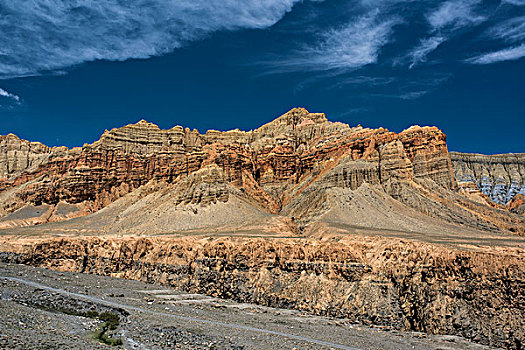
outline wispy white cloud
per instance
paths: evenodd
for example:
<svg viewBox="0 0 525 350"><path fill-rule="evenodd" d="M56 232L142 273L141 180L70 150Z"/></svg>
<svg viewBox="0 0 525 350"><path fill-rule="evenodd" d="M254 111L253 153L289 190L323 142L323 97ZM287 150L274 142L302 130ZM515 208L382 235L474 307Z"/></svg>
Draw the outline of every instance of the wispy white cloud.
<svg viewBox="0 0 525 350"><path fill-rule="evenodd" d="M525 6L525 0L503 0L502 3L505 3L517 6Z"/></svg>
<svg viewBox="0 0 525 350"><path fill-rule="evenodd" d="M425 16L431 28L430 31L432 36L420 40L418 45L411 49L406 55L394 60L394 65L406 62L409 62L410 69L417 65L426 61L428 55L438 48L439 46L453 36L457 30L465 27L477 25L485 21L486 17L476 13L476 8L481 2L481 0L450 0L442 3Z"/></svg>
<svg viewBox="0 0 525 350"><path fill-rule="evenodd" d="M124 60L132 58L145 58L170 52L188 42L199 39L214 31L248 28L266 28L276 23L300 0L129 0L77 0L73 1L53 0L11 1L0 0L0 37L1 48L0 61L0 78L6 78L38 74L44 71L62 69L81 63L98 59L115 60Z"/></svg>
<svg viewBox="0 0 525 350"><path fill-rule="evenodd" d="M416 91L404 93L398 97L404 100L411 100L416 99L425 95L429 92L425 90L421 90L423 91Z"/></svg>
<svg viewBox="0 0 525 350"><path fill-rule="evenodd" d="M8 98L9 99L13 100L17 102L20 102L20 97L5 90L1 88L0 89L0 97Z"/></svg>
<svg viewBox="0 0 525 350"><path fill-rule="evenodd" d="M396 79L392 77L372 76L367 76L362 75L358 76L341 77L333 82L327 87L328 90L344 88L362 88L363 86L377 88L383 87L390 84L395 83Z"/></svg>
<svg viewBox="0 0 525 350"><path fill-rule="evenodd" d="M346 25L323 32L315 45L305 47L301 50L294 52L293 57L273 63L281 70L301 70L305 69L314 70L347 70L356 69L369 64L376 63L382 47L390 41L393 27L400 22L397 18L381 18L379 11L375 10L364 15L352 18Z"/></svg>
<svg viewBox="0 0 525 350"><path fill-rule="evenodd" d="M354 76L352 77L345 78L340 81L341 84L355 85L359 85L363 84L373 86L382 85L386 85L391 83L395 81L395 78L391 77L363 76Z"/></svg>
<svg viewBox="0 0 525 350"><path fill-rule="evenodd" d="M386 8L390 6L402 3L411 3L419 1L417 0L360 0L359 2L360 4L369 8Z"/></svg>
<svg viewBox="0 0 525 350"><path fill-rule="evenodd" d="M344 111L336 115L339 118L348 117L346 116L362 113L369 111L369 109L368 108L360 107L354 107L356 108L351 108Z"/></svg>
<svg viewBox="0 0 525 350"><path fill-rule="evenodd" d="M413 68L414 66L427 60L427 56L433 51L442 43L446 40L444 36L432 36L434 37L427 38L420 40L419 46L417 46L409 52L408 57L411 62L408 68Z"/></svg>
<svg viewBox="0 0 525 350"><path fill-rule="evenodd" d="M424 75L419 74L411 79L405 80L403 81L398 79L397 83L394 87L389 87L388 90L383 89L383 92L377 93L372 93L371 95L379 97L402 99L403 100L414 100L431 93L435 90L452 76L450 73L443 74L443 73L436 74Z"/></svg>
<svg viewBox="0 0 525 350"><path fill-rule="evenodd" d="M521 44L521 45L514 47L504 49L497 51L484 54L467 59L466 62L474 64L490 64L505 61L517 60L521 58L525 57L525 44Z"/></svg>
<svg viewBox="0 0 525 350"><path fill-rule="evenodd" d="M442 30L448 27L452 28L456 28L479 24L486 19L484 16L476 14L475 11L476 6L480 4L482 0L450 0L443 3L435 10L427 16L427 20L434 30Z"/></svg>
<svg viewBox="0 0 525 350"><path fill-rule="evenodd" d="M487 31L487 35L493 38L502 39L508 42L513 42L520 41L525 39L525 16L521 16L519 17L515 17L507 20L495 25Z"/></svg>
<svg viewBox="0 0 525 350"><path fill-rule="evenodd" d="M146 58L167 53L217 31L239 30L245 28L268 28L275 24L299 3L305 1L323 2L319 0L96 0L46 0L16 1L0 0L0 79L40 74L44 72L65 72L68 67L95 60L126 60L132 58ZM316 4L310 11L319 11L316 21L328 13L340 22L343 16L348 14L343 25L330 27L329 20L322 20L322 27L316 22L301 23L301 16L295 16L293 25L294 39L302 43L285 52L278 52L278 58L269 63L254 59L258 63L264 62L269 72L314 71L312 81L325 77L336 81L331 86L339 87L359 84L373 86L391 84L390 78L364 77L367 73L377 76L377 72L358 73L363 77L347 77L352 71L382 61L382 53L397 51L396 57L386 57L409 68L423 65L437 48L449 62L473 56L472 49L455 47L453 53L443 44L468 28L473 27L490 19L493 25L485 32L490 38L505 42L512 47L470 58L466 62L483 64L520 58L525 38L525 16L516 8L509 12L510 6L524 6L525 0L501 0L508 5L506 12L500 16L490 17L491 7L481 0L444 0L440 1L400 0L348 0L344 6L338 8ZM397 24L404 23L409 27L422 21L428 25L427 30L416 38L411 47L401 46L406 41L400 40L386 52L385 45L396 41ZM477 42L476 52L484 52L483 43ZM314 41L309 41L312 32L317 34Z"/></svg>

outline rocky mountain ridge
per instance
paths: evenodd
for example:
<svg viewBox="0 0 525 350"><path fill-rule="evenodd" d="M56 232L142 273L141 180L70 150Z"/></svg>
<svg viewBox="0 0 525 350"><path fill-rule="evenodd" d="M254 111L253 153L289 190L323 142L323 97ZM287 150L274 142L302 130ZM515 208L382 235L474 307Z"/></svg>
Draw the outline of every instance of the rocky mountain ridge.
<svg viewBox="0 0 525 350"><path fill-rule="evenodd" d="M404 221L421 221L418 216L423 215L429 226L437 227L444 222L476 229L524 234L523 217L498 207L491 207L466 193L459 193L446 143L446 135L435 127L414 126L397 134L384 128L372 129L328 121L323 113L311 113L301 108L296 108L253 131L234 130L223 132L211 130L204 134L178 126L165 131L145 121L104 132L99 141L72 149L62 147L50 148L37 143L30 143L9 135L1 138L0 226L5 228L64 221L72 218L87 217L91 227L110 233L136 230L140 220L146 232L166 232L219 225L246 223L245 216L258 223L282 221L293 233L302 232L319 222L413 230ZM369 211L377 210L376 203L391 203L380 212L389 212L383 221L367 217ZM73 220L73 224L86 225L87 221Z"/></svg>
<svg viewBox="0 0 525 350"><path fill-rule="evenodd" d="M470 186L475 190L477 189L496 203L505 204L509 203L517 194L525 195L525 153L511 153L507 154L487 155L467 153L451 152L450 153L456 179L462 187L466 187Z"/></svg>
<svg viewBox="0 0 525 350"><path fill-rule="evenodd" d="M104 132L99 141L76 148L51 148L9 135L0 138L0 262L27 264L59 270L98 274L163 284L185 291L328 316L391 329L461 336L488 346L522 349L524 342L524 237L525 233L524 196L517 194L508 205L499 204L477 189L475 182L456 181L453 170L475 175L465 157L449 154L444 133L435 127L414 126L399 133L328 121L325 115L297 108L254 130L209 131L204 134L178 126L165 131L145 121Z"/></svg>

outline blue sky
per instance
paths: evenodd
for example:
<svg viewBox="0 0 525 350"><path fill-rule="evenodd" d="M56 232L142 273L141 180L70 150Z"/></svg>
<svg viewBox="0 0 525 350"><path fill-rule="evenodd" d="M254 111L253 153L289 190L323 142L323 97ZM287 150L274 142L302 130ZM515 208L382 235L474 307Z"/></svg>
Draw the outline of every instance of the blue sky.
<svg viewBox="0 0 525 350"><path fill-rule="evenodd" d="M450 150L486 153L525 152L524 132L525 126L525 0L486 1L476 0L421 1L403 0L110 0L0 0L0 135L12 132L23 138L51 145L78 146L98 139L104 130L145 119L165 128L181 125L204 131L208 129L255 128L296 106L302 106L314 112L325 112L329 119L371 127L382 126L397 132L414 124L439 126L447 135Z"/></svg>

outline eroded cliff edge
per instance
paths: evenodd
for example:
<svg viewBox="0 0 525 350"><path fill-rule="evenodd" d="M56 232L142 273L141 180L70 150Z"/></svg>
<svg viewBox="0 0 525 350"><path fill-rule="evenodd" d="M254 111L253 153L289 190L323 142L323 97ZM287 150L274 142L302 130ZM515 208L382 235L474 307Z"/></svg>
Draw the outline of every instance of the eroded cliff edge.
<svg viewBox="0 0 525 350"><path fill-rule="evenodd" d="M308 234L317 223L412 231L439 231L448 225L484 231L525 234L525 218L501 206L492 206L477 195L458 189L446 143L446 135L435 127L411 127L397 134L383 128L371 129L328 121L325 115L297 108L254 130L209 131L204 134L178 126L165 131L145 121L104 132L99 141L76 148L51 148L21 140L11 134L0 139L0 229L63 222L63 226L46 226L59 232L92 229L99 233L165 233L248 223L269 226L280 220L282 225L289 227L289 234Z"/></svg>
<svg viewBox="0 0 525 350"><path fill-rule="evenodd" d="M453 167L456 180L464 187L470 187L472 191L478 190L496 203L505 204L509 203L517 194L525 195L525 153L510 154L487 155L455 152L450 152Z"/></svg>
<svg viewBox="0 0 525 350"><path fill-rule="evenodd" d="M100 274L165 284L191 292L271 306L304 310L317 314L348 318L352 321L398 329L440 334L459 335L483 344L520 350L525 342L525 252L522 248L467 250L396 239L353 237L320 240L310 239L182 238L151 238L82 238L48 239L26 246L13 245L13 239L1 245L8 253L1 254L2 260L61 270Z"/></svg>
<svg viewBox="0 0 525 350"><path fill-rule="evenodd" d="M53 268L164 283L190 291L266 305L303 309L318 314L349 318L357 322L425 332L460 335L481 343L517 349L524 343L524 249L525 219L518 209L524 203L519 194L508 207L495 203L482 193L457 184L444 133L434 127L415 126L399 133L331 122L323 114L296 108L253 131L209 131L204 134L178 126L165 131L145 121L104 132L99 141L76 148L51 148L9 135L0 138L0 249L2 260ZM363 237L364 232L377 238Z"/></svg>

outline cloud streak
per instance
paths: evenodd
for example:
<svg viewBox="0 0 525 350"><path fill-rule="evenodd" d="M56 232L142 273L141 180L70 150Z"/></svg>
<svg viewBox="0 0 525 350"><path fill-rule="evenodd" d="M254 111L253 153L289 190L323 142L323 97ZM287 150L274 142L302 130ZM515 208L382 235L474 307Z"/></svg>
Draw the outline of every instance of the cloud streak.
<svg viewBox="0 0 525 350"><path fill-rule="evenodd" d="M438 2L410 0L347 0L341 7L330 6L329 1L311 0L117 0L43 0L21 1L0 0L0 79L5 79L66 71L69 67L96 60L112 60L143 59L169 53L191 42L202 39L217 31L231 31L243 29L268 28L278 22L299 3L309 1L314 20L308 21L302 16L294 16L293 25L284 29L280 27L283 40L293 39L284 51L277 52L270 61L257 57L252 61L265 66L260 75L287 72L311 72L315 79L337 76L340 82L337 86L360 84L374 86L375 80L345 80L345 74L380 62L384 59L393 65L421 69L432 53L436 63L462 62L476 53L489 51L486 42L499 41L509 48L470 58L466 62L476 64L486 64L521 58L525 36L525 17L517 6L525 5L525 0L503 0L508 6L496 16L491 16L494 7L486 6L482 0L447 0ZM470 46L454 47L453 39L482 23L490 24L490 28L479 34L485 42L470 39ZM402 24L411 30L414 25L417 30L402 37L403 28ZM452 45L443 45L450 40ZM272 55L269 51L265 57Z"/></svg>
<svg viewBox="0 0 525 350"><path fill-rule="evenodd" d="M520 16L505 21L494 26L487 31L487 36L498 39L502 39L508 42L516 42L525 39L525 16Z"/></svg>
<svg viewBox="0 0 525 350"><path fill-rule="evenodd" d="M455 29L462 27L479 24L487 18L483 16L475 14L475 7L482 2L479 0L451 0L443 3L426 17L433 30L442 30L448 27Z"/></svg>
<svg viewBox="0 0 525 350"><path fill-rule="evenodd" d="M504 0L501 2L517 6L525 6L525 0Z"/></svg>
<svg viewBox="0 0 525 350"><path fill-rule="evenodd" d="M377 62L382 47L390 41L393 27L401 21L396 18L381 18L379 11L375 10L363 15L352 18L345 25L327 30L321 34L316 45L307 46L295 52L291 58L279 61L275 63L278 69L290 71L307 69L320 71L333 70L341 70L346 71L359 68Z"/></svg>
<svg viewBox="0 0 525 350"><path fill-rule="evenodd" d="M10 99L16 101L17 103L20 102L20 97L5 90L1 88L0 89L0 97L2 97Z"/></svg>
<svg viewBox="0 0 525 350"><path fill-rule="evenodd" d="M400 95L399 98L403 99L404 100L413 100L423 96L427 94L429 92L427 91L421 90L423 91L418 91L408 92Z"/></svg>
<svg viewBox="0 0 525 350"><path fill-rule="evenodd" d="M409 67L410 69L418 64L426 61L429 54L436 49L442 43L447 39L442 36L433 36L435 37L426 38L421 40L418 46L417 46L407 55L410 57L411 63Z"/></svg>
<svg viewBox="0 0 525 350"><path fill-rule="evenodd" d="M224 30L236 30L246 28L267 28L279 21L299 0L130 0L126 1L114 0L77 0L73 1L51 0L17 1L0 0L0 41L3 45L0 49L0 79L32 75L65 68L89 61L102 59L109 60L124 60L134 58L146 58L171 52L189 42L200 39L213 32Z"/></svg>
<svg viewBox="0 0 525 350"><path fill-rule="evenodd" d="M496 63L506 61L518 60L519 59L525 57L525 44L521 44L521 45L504 49L497 51L484 54L467 59L466 62L474 64L482 64L480 65Z"/></svg>
<svg viewBox="0 0 525 350"><path fill-rule="evenodd" d="M450 0L443 3L438 7L426 15L427 21L431 28L430 32L435 35L421 39L418 45L409 51L403 60L410 60L409 70L417 65L426 61L428 55L438 48L439 46L453 36L455 31L464 27L477 25L485 21L486 17L476 14L474 9L482 2L479 0Z"/></svg>

